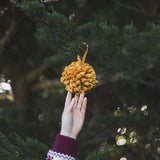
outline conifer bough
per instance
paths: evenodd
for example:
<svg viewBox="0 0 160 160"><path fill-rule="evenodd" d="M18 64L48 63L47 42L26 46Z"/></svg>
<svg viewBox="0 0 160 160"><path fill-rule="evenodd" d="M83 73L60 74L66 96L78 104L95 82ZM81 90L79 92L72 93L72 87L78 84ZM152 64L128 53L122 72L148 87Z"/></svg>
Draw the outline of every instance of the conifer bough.
<svg viewBox="0 0 160 160"><path fill-rule="evenodd" d="M61 82L65 84L66 86L66 90L71 92L72 93L76 93L78 96L83 90L85 93L91 90L98 82L96 79L96 75L94 70L92 66L91 66L87 63L85 63L85 59L88 51L88 46L85 42L82 44L86 45L86 50L82 59L81 59L79 55L77 55L77 60L76 62L72 62L69 66L66 66L63 73L62 72Z"/></svg>

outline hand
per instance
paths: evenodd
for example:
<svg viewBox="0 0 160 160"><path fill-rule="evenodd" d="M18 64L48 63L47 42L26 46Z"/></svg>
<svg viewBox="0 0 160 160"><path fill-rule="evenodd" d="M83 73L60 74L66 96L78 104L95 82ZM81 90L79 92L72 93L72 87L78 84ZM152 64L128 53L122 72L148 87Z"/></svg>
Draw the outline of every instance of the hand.
<svg viewBox="0 0 160 160"><path fill-rule="evenodd" d="M81 93L80 96L76 95L74 96L76 97L72 98L72 95L69 91L66 98L64 110L62 116L62 123L61 130L60 134L71 137L75 139L76 139L83 126L85 115L87 103L87 99L88 98L84 97L84 92Z"/></svg>

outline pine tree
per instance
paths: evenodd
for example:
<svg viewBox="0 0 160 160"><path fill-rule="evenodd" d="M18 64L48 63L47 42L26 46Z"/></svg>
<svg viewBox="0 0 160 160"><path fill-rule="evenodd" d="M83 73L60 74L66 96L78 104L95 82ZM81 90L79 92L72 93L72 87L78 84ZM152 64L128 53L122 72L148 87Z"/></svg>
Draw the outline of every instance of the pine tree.
<svg viewBox="0 0 160 160"><path fill-rule="evenodd" d="M46 154L48 150L47 146L45 144L41 143L36 139L30 138L29 137L24 140L18 136L15 137L9 140L6 136L2 135L1 134L0 141L1 139L0 152L0 159L3 160L17 160L21 159L28 160L30 159L31 160L45 159L46 158Z"/></svg>
<svg viewBox="0 0 160 160"><path fill-rule="evenodd" d="M22 70L15 70L14 74L9 74L9 76L16 75L24 80L20 88L21 90L15 100L21 99L21 93L29 93L30 97L24 102L30 102L31 95L35 95L34 100L40 101L37 106L43 106L46 102L48 106L52 103L53 95L56 91L46 87L54 86L56 80L60 78L64 67L76 59L77 54L83 55L85 49L82 43L85 42L89 45L89 51L86 58L86 62L90 64L95 68L99 82L97 88L87 95L89 100L88 113L85 126L84 131L79 138L79 151L78 158L87 160L94 159L98 160L105 159L116 160L125 157L130 160L134 159L143 160L158 160L160 151L159 145L160 141L159 114L160 75L159 71L160 43L160 37L159 12L157 8L160 2L156 1L143 1L139 2L130 0L126 2L121 1L89 0L79 2L74 0L68 1L18 1L12 0L12 6L16 7L16 12L28 19L31 24L36 28L31 30L37 40L36 45L28 48L30 54L24 53L20 56L19 52L15 52L15 57L24 61L21 68L17 63L17 68ZM61 102L53 104L55 110L53 115L53 108L49 106L46 110L37 107L43 114L48 116L41 124L43 130L44 125L52 127L57 125L57 116L53 117L58 111ZM3 158L7 155L14 159L10 153L10 147L14 154L16 149L20 153L16 145L4 138L4 142L1 150ZM24 152L27 145L31 144L40 149L37 145L40 144L35 140L26 139L21 147ZM29 150L24 153L23 158L34 158L38 155ZM54 97L64 99L64 89L58 88L58 94ZM45 133L46 137L52 138L56 131L58 132L58 126L53 133L53 130ZM24 103L32 115L33 111L27 106L33 106L28 103ZM15 94L17 89L14 85L16 81L12 78ZM0 56L4 50L0 45ZM33 34L30 42L35 42ZM12 66L7 69L12 73ZM47 80L54 82L48 85ZM46 154L46 148L40 145L43 149ZM46 101L42 101L41 97L46 98ZM30 83L23 83L28 79ZM38 66L45 63L40 69ZM23 90L24 85L28 90ZM24 73L22 77L18 73ZM27 44L25 39L23 44ZM20 45L21 49L25 45ZM21 83L17 82L17 87ZM43 92L38 90L43 88ZM6 68L6 64L2 66ZM58 82L58 87L61 87Z"/></svg>

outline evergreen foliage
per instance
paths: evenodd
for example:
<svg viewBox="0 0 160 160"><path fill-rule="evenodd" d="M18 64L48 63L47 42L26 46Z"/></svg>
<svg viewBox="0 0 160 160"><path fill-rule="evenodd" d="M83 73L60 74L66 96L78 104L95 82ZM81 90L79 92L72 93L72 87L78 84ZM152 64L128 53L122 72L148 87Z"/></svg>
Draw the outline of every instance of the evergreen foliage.
<svg viewBox="0 0 160 160"><path fill-rule="evenodd" d="M17 160L21 159L28 160L32 160L45 159L46 155L46 154L48 150L47 146L43 143L39 142L37 139L29 138L29 137L24 140L18 136L16 135L13 139L13 136L11 140L9 140L6 136L2 135L0 137L1 144L0 147L0 153L1 157L0 158L1 160L5 159L10 160Z"/></svg>
<svg viewBox="0 0 160 160"><path fill-rule="evenodd" d="M49 1L28 0L24 1L14 0L10 2L4 0L0 4L0 11L7 5L9 6L4 15L0 12L0 38L3 38L12 18L12 6L16 11L16 15L20 15L23 24L17 35L13 37L13 42L6 47L5 53L1 54L1 46L0 50L0 76L4 76L12 81L13 92L15 100L14 104L6 106L0 103L0 133L0 160L34 160L45 159L48 149L52 147L56 136L60 129L60 118L63 108L66 91L58 85L54 88L53 86L46 87L48 81L59 80L64 67L70 64L71 61L75 61L78 53L82 57L85 47L81 42L86 42L89 46L89 51L86 58L86 62L92 65L96 69L97 77L100 82L96 89L87 95L88 99L88 105L86 119L84 128L78 139L79 144L78 159L93 160L117 160L125 157L129 160L160 160L160 119L159 112L160 74L159 70L160 66L160 27L158 18L159 11L151 13L146 13L146 9L152 10L152 3L155 2L158 7L160 2L153 1L147 2L144 0L140 2L129 0L124 5L120 5L122 1L88 0L77 1L73 0L57 1ZM24 122L19 119L18 115L23 112L26 108L30 111L34 118L31 122ZM37 75L35 69L44 63L50 66ZM32 91L34 84L43 83L41 90ZM33 73L32 70L36 76L29 82L25 79L29 73ZM8 97L9 94L0 93L0 102L2 97ZM143 13L140 15L141 10L133 9L137 5L142 8ZM17 102L20 102L23 97L26 104L22 103L17 107ZM91 8L84 17L81 13ZM21 92L16 92L18 88L22 88ZM24 80L23 86L20 84ZM131 7L127 7L130 3Z"/></svg>
<svg viewBox="0 0 160 160"><path fill-rule="evenodd" d="M106 23L108 22L102 22L98 23L94 22L89 22L85 24L78 26L74 27L69 18L57 12L52 8L51 13L46 10L44 4L37 2L27 2L23 3L22 7L27 16L28 16L37 24L37 28L36 37L41 44L54 50L58 48L63 48L65 54L69 56L70 60L76 59L76 55L79 53L83 53L83 49L81 45L82 42L85 42L89 44L89 52L86 60L95 66L98 71L98 74L105 75L107 79L111 79L117 72L122 80L132 81L135 83L143 83L148 85L153 83L159 87L159 82L151 82L146 79L150 78L152 79L154 75L152 76L153 72L158 73L157 68L158 68L160 52L159 46L160 40L159 33L160 35L160 29L159 25L154 24L150 25L143 31L139 32L133 24L128 25L121 29L116 26L111 26ZM53 64L55 64L55 60L51 57L50 64L53 59ZM158 80L159 75L155 75L155 80ZM61 58L59 62L63 59Z"/></svg>
<svg viewBox="0 0 160 160"><path fill-rule="evenodd" d="M98 150L90 152L88 156L87 155L86 160L89 160L94 158L98 160L109 159L115 160L120 159L123 157L130 160L134 160L136 156L136 160L144 160L159 159L159 155L157 151L155 150L156 148L159 144L158 139L155 137L159 137L159 131L157 121L159 121L160 120L158 114L154 113L151 112L146 109L142 111L141 111L135 107L131 106L133 107L126 107L118 108L118 109L114 111L114 113L107 116L105 115L97 116L95 120L97 122L96 126L98 130L99 136L99 137L94 138L95 134L91 139L92 139L90 143L93 142L94 148L98 148L96 149ZM99 146L94 145L94 140L98 139L100 136L103 140Z"/></svg>

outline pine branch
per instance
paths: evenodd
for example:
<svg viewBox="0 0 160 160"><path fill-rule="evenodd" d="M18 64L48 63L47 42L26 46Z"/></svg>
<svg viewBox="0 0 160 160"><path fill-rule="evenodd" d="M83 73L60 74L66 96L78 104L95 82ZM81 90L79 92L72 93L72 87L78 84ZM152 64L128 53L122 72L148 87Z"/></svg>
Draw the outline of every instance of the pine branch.
<svg viewBox="0 0 160 160"><path fill-rule="evenodd" d="M153 9L151 13L147 12L145 8L139 3L137 3L140 8L137 8L127 4L122 3L118 1L117 4L121 7L131 10L136 11L134 12L140 13L148 17L152 18L156 18L156 21L160 23L160 16L157 16L157 8L156 1L153 7Z"/></svg>
<svg viewBox="0 0 160 160"><path fill-rule="evenodd" d="M8 31L7 29L3 37L0 41L0 55L4 54L4 53L6 46L8 46L11 42L13 38L17 33L19 29L20 25L22 21L21 22L20 18L18 14L18 10L17 12L16 9L12 9L15 11L13 11L14 17L13 17L10 25L8 29Z"/></svg>
<svg viewBox="0 0 160 160"><path fill-rule="evenodd" d="M141 13L145 15L150 17L152 15L148 13L147 13L144 8L140 8L140 9L126 4L118 2L117 4L120 6L130 10L132 10L136 12Z"/></svg>
<svg viewBox="0 0 160 160"><path fill-rule="evenodd" d="M26 77L27 82L31 82L40 76L48 67L48 65L47 64L43 64L39 66L33 70L28 73L27 73L25 77Z"/></svg>
<svg viewBox="0 0 160 160"><path fill-rule="evenodd" d="M141 79L137 79L137 83L138 82L147 86L154 87L158 87L160 85L158 83L154 81L152 82L146 81L148 80Z"/></svg>
<svg viewBox="0 0 160 160"><path fill-rule="evenodd" d="M74 19L73 22L73 24L78 25L80 25L86 16L87 16L95 9L101 7L103 7L106 2L105 0L102 1L102 0L101 1L97 0L96 0L91 3L86 4L81 10Z"/></svg>
<svg viewBox="0 0 160 160"><path fill-rule="evenodd" d="M47 3L56 2L59 0L43 0L43 3Z"/></svg>
<svg viewBox="0 0 160 160"><path fill-rule="evenodd" d="M59 79L54 79L56 80L50 80L38 83L32 86L31 90L35 92L35 91L40 90L49 89L50 88L54 88L58 87L59 88L64 87L64 86L60 81Z"/></svg>

